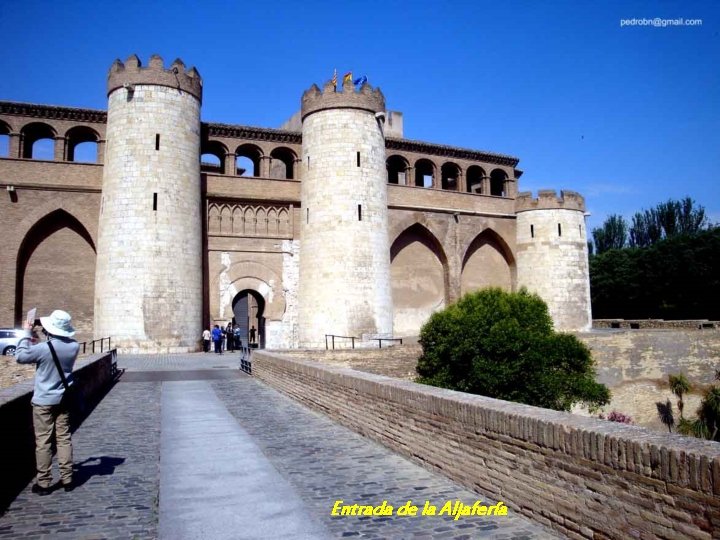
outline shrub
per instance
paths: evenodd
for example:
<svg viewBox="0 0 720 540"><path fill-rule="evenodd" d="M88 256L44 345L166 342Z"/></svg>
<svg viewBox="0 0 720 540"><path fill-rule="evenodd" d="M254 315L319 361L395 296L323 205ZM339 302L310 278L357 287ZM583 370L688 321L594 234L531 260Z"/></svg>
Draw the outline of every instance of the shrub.
<svg viewBox="0 0 720 540"><path fill-rule="evenodd" d="M602 419L615 422L627 424L633 424L633 421L632 417L623 413L612 410L606 417L604 414L600 414L598 418Z"/></svg>
<svg viewBox="0 0 720 540"><path fill-rule="evenodd" d="M554 332L546 304L537 296L524 290L516 293L509 293L497 288L489 288L464 296L460 301L433 315L421 330L420 341L424 351L417 364L418 382L461 391L558 410L569 410L574 403L581 402L592 407L599 407L609 402L610 396L608 388L594 380L593 363L589 349L574 336Z"/></svg>

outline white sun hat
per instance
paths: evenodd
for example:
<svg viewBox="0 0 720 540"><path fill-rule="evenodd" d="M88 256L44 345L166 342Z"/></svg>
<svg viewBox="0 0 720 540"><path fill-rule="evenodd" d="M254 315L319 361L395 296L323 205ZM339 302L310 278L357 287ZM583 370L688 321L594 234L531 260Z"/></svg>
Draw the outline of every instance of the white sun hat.
<svg viewBox="0 0 720 540"><path fill-rule="evenodd" d="M62 337L73 337L75 334L75 329L72 327L71 322L72 318L67 312L60 310L54 310L49 317L40 317L40 320L43 327L49 334Z"/></svg>

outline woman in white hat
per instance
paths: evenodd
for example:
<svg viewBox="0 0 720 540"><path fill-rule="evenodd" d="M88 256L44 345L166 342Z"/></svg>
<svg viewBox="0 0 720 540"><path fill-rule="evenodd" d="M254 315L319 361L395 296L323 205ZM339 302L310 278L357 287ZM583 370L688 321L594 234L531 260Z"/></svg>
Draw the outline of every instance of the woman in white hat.
<svg viewBox="0 0 720 540"><path fill-rule="evenodd" d="M18 343L15 355L17 362L23 364L37 363L32 403L36 448L37 478L31 490L40 495L46 495L52 492L52 450L53 434L56 444L61 483L66 491L72 491L72 454L71 431L68 404L63 401L65 387L73 384L73 367L79 351L79 344L73 338L75 331L71 323L71 317L66 311L56 310L48 317L41 317L40 320L48 341L31 346L30 337L31 324L27 321L24 326L27 335Z"/></svg>

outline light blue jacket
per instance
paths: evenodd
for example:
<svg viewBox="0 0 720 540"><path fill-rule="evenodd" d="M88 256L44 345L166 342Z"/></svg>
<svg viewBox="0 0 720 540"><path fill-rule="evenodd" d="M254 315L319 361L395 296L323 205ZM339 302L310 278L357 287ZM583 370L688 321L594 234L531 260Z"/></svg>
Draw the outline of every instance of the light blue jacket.
<svg viewBox="0 0 720 540"><path fill-rule="evenodd" d="M29 338L22 338L15 351L16 362L23 364L37 363L32 403L38 405L56 405L60 403L65 389L46 341L32 346ZM73 384L73 367L79 351L79 344L73 339L54 336L50 337L69 386Z"/></svg>

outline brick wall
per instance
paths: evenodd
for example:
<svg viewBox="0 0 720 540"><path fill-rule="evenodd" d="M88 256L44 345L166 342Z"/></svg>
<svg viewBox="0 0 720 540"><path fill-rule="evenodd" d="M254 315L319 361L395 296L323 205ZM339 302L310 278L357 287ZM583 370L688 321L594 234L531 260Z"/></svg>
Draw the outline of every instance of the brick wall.
<svg viewBox="0 0 720 540"><path fill-rule="evenodd" d="M329 415L332 419L464 485L502 501L511 508L572 538L687 538L710 539L720 536L720 444L656 433L639 428L401 381L333 366L325 366L259 350L254 356L253 375L306 405Z"/></svg>

